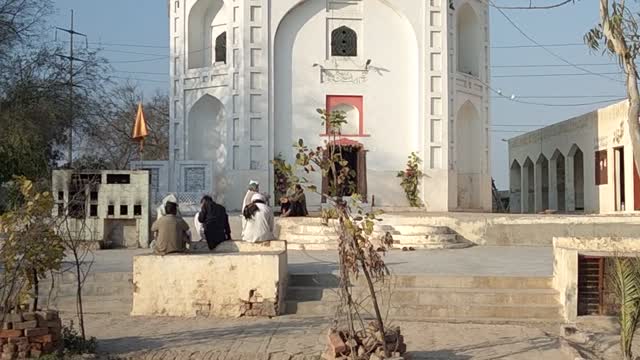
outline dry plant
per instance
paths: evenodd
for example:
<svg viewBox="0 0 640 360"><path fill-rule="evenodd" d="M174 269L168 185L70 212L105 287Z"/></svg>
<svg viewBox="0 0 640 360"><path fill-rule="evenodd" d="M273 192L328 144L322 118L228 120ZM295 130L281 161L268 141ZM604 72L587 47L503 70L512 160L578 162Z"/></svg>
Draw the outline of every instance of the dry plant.
<svg viewBox="0 0 640 360"><path fill-rule="evenodd" d="M294 146L297 152L295 164L288 164L282 159L274 163L275 170L281 174L291 174L288 182L292 187L299 183L308 190L321 196L331 205L332 221L326 221L336 227L338 246L340 283L338 292L340 304L332 327L334 334L338 334L348 348L345 354L351 359L369 359L374 352L386 359L400 349L392 349L387 340L391 337L400 338L399 329L394 332L387 331L380 305L379 291L375 288L377 283L383 283L389 277L390 273L383 259L384 250L392 245L392 239L385 237L381 244L374 239L374 227L379 218L380 212L367 212L362 205L362 197L356 192L355 177L355 170L350 168L344 156L345 148L338 140L341 127L347 123L345 113L340 111L329 112L318 108L323 124L328 130L329 138L322 147L309 148L301 138ZM375 322L366 324L365 307L363 302L356 299L353 285L363 275L367 291L366 302L372 304ZM325 180L325 188L321 190L305 176L320 173ZM287 169L278 169L285 165Z"/></svg>

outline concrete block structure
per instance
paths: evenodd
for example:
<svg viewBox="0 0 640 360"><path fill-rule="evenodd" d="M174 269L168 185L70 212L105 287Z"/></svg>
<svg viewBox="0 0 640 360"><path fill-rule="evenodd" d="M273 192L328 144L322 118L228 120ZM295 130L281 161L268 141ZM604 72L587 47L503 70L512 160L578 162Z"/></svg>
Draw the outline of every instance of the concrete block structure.
<svg viewBox="0 0 640 360"><path fill-rule="evenodd" d="M135 316L219 317L264 316L275 316L284 312L284 299L287 283L287 256L286 241L273 241L263 244L236 243L226 242L220 253L180 254L163 256L153 255L136 256L133 261L133 308L131 314Z"/></svg>
<svg viewBox="0 0 640 360"><path fill-rule="evenodd" d="M59 216L68 216L71 231L88 242L96 246L101 245L132 248L143 247L148 247L150 223L149 186L150 180L148 171L90 171L54 170L52 177L52 192L56 201L55 214Z"/></svg>
<svg viewBox="0 0 640 360"><path fill-rule="evenodd" d="M598 110L527 133L509 140L510 182L510 210L515 213L535 213L549 209L564 212L579 212L601 214L634 212L640 210L640 179L634 164L631 142L626 121L628 105L627 100Z"/></svg>
<svg viewBox="0 0 640 360"><path fill-rule="evenodd" d="M345 111L348 122L341 130L338 141L348 147L350 165L357 173L358 192L370 200L375 196L377 205L395 207L408 205L395 173L404 168L408 154L416 151L423 160L424 176L421 197L429 211L472 210L491 211L491 186L489 156L489 12L487 3L475 0L455 0L451 7L448 0L277 0L170 0L171 92L170 162L166 165L150 164L169 173L167 190L189 199L211 192L230 210L239 210L249 179L259 180L263 191L273 193L275 178L271 162L277 155L291 161L296 157L292 143L303 137L309 146L323 146L328 139L327 131L316 112L317 108ZM321 206L321 197L309 196L308 203L311 208ZM309 179L318 184L324 182L320 174Z"/></svg>

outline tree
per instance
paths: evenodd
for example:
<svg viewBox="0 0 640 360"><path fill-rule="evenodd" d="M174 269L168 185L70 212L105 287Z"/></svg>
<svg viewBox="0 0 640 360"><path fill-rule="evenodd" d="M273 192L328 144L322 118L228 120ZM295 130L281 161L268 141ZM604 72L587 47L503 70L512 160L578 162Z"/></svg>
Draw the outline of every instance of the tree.
<svg viewBox="0 0 640 360"><path fill-rule="evenodd" d="M127 169L131 161L139 159L139 147L131 138L133 123L142 94L141 90L131 83L113 88L103 99L103 104L84 125L85 137L83 147L86 153L90 153L96 158L102 160L110 169ZM149 130L149 135L145 141L143 156L144 160L168 160L169 138L169 96L162 93L157 93L143 103L147 123Z"/></svg>
<svg viewBox="0 0 640 360"><path fill-rule="evenodd" d="M640 93L638 89L638 70L635 62L640 48L640 34L638 30L638 20L636 14L624 0L599 0L600 20L599 24L588 32L585 36L585 42L594 50L602 49L603 53L616 57L626 76L626 88L629 105L626 122L628 126L636 167L640 168L640 125L639 121L640 109ZM622 131L624 123L620 123Z"/></svg>
<svg viewBox="0 0 640 360"><path fill-rule="evenodd" d="M0 63L11 51L15 46L26 45L37 36L42 28L42 19L49 14L52 8L52 3L48 0L0 0Z"/></svg>

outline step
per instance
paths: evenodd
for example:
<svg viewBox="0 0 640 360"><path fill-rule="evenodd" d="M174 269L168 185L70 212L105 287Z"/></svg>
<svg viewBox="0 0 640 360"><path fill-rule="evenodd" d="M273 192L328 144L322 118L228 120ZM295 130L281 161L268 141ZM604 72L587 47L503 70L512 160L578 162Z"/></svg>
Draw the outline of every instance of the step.
<svg viewBox="0 0 640 360"><path fill-rule="evenodd" d="M521 277L499 276L454 276L432 275L395 275L389 283L401 288L445 288L504 289L548 289L552 288L552 277ZM289 286L296 287L339 287L339 282L338 276L334 274L298 274L289 274ZM356 282L356 286L364 286L366 282L360 277Z"/></svg>
<svg viewBox="0 0 640 360"><path fill-rule="evenodd" d="M404 235L422 235L445 234L450 234L454 232L450 228L442 226L416 225L398 225L389 223L391 224L377 225L374 227L374 231L383 233L389 231Z"/></svg>
<svg viewBox="0 0 640 360"><path fill-rule="evenodd" d="M403 305L428 305L441 304L464 305L558 305L558 292L552 289L476 289L418 288L396 288L386 289L382 288L379 292L384 304L391 294L392 303ZM339 300L338 288L289 287L287 291L286 300L293 302L305 302L312 301L335 302ZM366 288L359 287L353 289L352 295L357 299L361 299L369 295Z"/></svg>
<svg viewBox="0 0 640 360"><path fill-rule="evenodd" d="M424 243L456 243L461 242L460 238L455 234L435 234L431 235L392 235L393 237L394 243L402 244L407 243L415 244Z"/></svg>
<svg viewBox="0 0 640 360"><path fill-rule="evenodd" d="M451 319L462 318L499 319L547 319L551 321L556 321L561 318L561 309L559 305L478 305L456 305L452 304L438 305L401 305L394 305L388 308L384 307L381 311L393 318L404 318L411 319L434 318ZM298 302L286 301L286 313L291 314L307 316L328 316L335 313L337 306L337 302L312 301L308 302Z"/></svg>

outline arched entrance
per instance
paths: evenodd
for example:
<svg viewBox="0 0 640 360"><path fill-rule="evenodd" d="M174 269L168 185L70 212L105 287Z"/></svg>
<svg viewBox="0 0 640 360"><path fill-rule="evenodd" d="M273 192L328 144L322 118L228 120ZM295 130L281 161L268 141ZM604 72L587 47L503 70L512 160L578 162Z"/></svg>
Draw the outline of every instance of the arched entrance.
<svg viewBox="0 0 640 360"><path fill-rule="evenodd" d="M522 187L523 201L522 210L523 208L523 213L535 213L535 187L534 164L532 160L527 157L523 165L523 183Z"/></svg>
<svg viewBox="0 0 640 360"><path fill-rule="evenodd" d="M367 203L367 163L366 156L367 152L362 144L356 141L343 138L329 143L325 151L325 157L330 159L331 149L333 149L333 153L340 153L344 161L346 161L349 172L345 171L342 175L344 180L339 183L334 182L336 178L332 172L323 177L322 184L322 193L334 196L342 196L347 197L356 194L360 195L363 201ZM335 163L336 173L339 174L344 167L342 164ZM323 197L322 202L327 202Z"/></svg>
<svg viewBox="0 0 640 360"><path fill-rule="evenodd" d="M188 46L187 51L188 65L189 69L208 67L212 65L215 59L216 44L216 40L220 35L226 31L227 17L223 0L200 0L195 3L189 12L188 23Z"/></svg>
<svg viewBox="0 0 640 360"><path fill-rule="evenodd" d="M565 157L560 151L556 149L552 157L550 166L551 170L555 172L554 176L551 177L555 179L554 189L552 189L552 197L555 201L556 209L559 211L566 211L566 202L565 195L566 197L565 182L566 171L565 168Z"/></svg>
<svg viewBox="0 0 640 360"><path fill-rule="evenodd" d="M482 128L479 114L475 106L470 101L466 101L458 111L456 122L456 169L458 174L457 203L458 209L480 209L481 205L480 201L481 197L481 170L482 162L478 160L483 151L482 146Z"/></svg>
<svg viewBox="0 0 640 360"><path fill-rule="evenodd" d="M521 189L522 183L522 169L520 165L517 160L514 160L510 168L510 198L509 207L511 213L522 213L522 193Z"/></svg>
<svg viewBox="0 0 640 360"><path fill-rule="evenodd" d="M541 154L536 162L536 186L535 193L536 191L535 208L536 212L543 211L549 209L549 163L547 158L542 154Z"/></svg>
<svg viewBox="0 0 640 360"><path fill-rule="evenodd" d="M569 207L568 211L584 211L585 207L584 196L584 158L582 150L578 146L574 144L569 152L568 156L572 164L571 170L572 174L572 192L571 192L573 203Z"/></svg>

